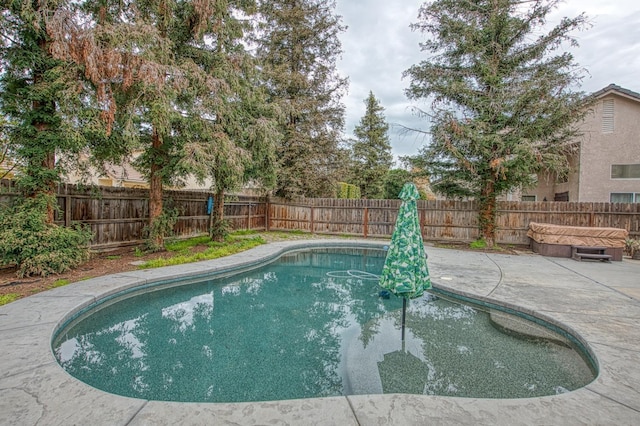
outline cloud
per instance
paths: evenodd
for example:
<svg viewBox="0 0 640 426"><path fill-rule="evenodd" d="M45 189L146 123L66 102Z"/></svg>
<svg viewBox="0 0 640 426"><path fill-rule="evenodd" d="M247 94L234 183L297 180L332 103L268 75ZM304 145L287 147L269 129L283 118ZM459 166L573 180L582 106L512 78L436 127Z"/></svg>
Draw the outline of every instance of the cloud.
<svg viewBox="0 0 640 426"><path fill-rule="evenodd" d="M409 25L417 20L419 8L425 2L418 0L337 0L337 14L343 15L343 23L349 27L341 36L343 50L342 59L338 65L339 72L350 79L349 95L342 99L346 107L346 120L345 137L352 138L354 127L365 113L364 101L371 90L384 108L387 121L391 126L390 137L394 155L415 155L428 140L424 134L402 132L402 126L426 130L429 123L412 113L411 109L414 105L428 110L429 104L409 101L403 93L410 83L402 78L402 73L412 65L417 64L427 58L418 45L426 36L410 30ZM580 89L590 93L613 83L631 90L640 91L640 84L636 81L640 71L640 5L634 0L617 0L613 2L604 2L600 0L567 0L548 16L549 24L557 23L564 16L573 17L585 12L594 25L588 30L575 34L581 47L570 49L577 63L589 72Z"/></svg>
<svg viewBox="0 0 640 426"><path fill-rule="evenodd" d="M422 35L412 32L408 25L417 20L418 9L422 2L417 0L398 2L391 2L387 0L370 0L366 2L358 2L347 0L339 0L337 13L343 16L343 22L349 27L341 37L344 54L339 64L340 72L350 78L349 95L344 100L347 109L346 136L353 137L353 130L365 112L364 101L371 90L384 108L387 121L391 126L390 137L395 155L416 154L420 144L406 142L410 139L397 134L398 124L415 127L419 122L410 110L411 104L403 93L409 82L402 80L402 72L415 63L420 52L418 43L422 40Z"/></svg>

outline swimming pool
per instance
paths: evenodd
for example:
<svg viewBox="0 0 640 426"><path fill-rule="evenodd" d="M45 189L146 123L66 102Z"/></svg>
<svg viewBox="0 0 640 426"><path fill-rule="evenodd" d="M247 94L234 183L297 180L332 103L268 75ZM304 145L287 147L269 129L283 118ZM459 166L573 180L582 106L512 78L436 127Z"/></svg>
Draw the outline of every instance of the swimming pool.
<svg viewBox="0 0 640 426"><path fill-rule="evenodd" d="M411 301L407 321L407 341L401 345L398 323L401 299L381 299L375 276L381 272L385 251L343 248L300 251L281 256L278 260L255 269L204 279L158 283L138 291L113 296L77 314L58 331L53 345L57 360L69 373L92 386L117 394L155 400L230 402L395 392L476 397L511 398L556 394L576 389L594 380L593 366L562 334L547 334L550 340L504 332L481 305L464 305L440 296L436 301L426 297Z"/></svg>

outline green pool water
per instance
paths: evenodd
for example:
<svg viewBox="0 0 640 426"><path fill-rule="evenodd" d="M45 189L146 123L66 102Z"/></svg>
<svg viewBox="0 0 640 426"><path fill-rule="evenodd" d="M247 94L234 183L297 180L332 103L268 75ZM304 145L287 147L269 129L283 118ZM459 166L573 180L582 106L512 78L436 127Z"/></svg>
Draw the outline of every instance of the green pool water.
<svg viewBox="0 0 640 426"><path fill-rule="evenodd" d="M509 332L495 325L483 309L430 295L409 301L405 344L400 339L401 298L380 298L377 280L384 262L385 251L365 249L318 249L288 254L263 267L220 278L204 278L198 282L180 285L176 281L114 298L73 319L58 332L52 346L59 364L78 380L111 393L150 400L228 402L273 400L357 394L404 393L491 398L522 398L562 393L582 387L594 379L594 370L563 336L541 339Z"/></svg>

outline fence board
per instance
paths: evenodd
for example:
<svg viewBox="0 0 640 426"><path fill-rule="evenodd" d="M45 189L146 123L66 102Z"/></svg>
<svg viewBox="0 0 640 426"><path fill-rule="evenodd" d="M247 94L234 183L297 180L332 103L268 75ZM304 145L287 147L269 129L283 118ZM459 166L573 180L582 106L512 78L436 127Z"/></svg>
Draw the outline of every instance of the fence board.
<svg viewBox="0 0 640 426"><path fill-rule="evenodd" d="M401 200L307 199L295 202L276 198L267 199L259 197L230 195L225 201L224 214L233 229L274 230L298 230L312 233L352 235L366 237L391 237ZM148 191L139 189L103 187L82 188L72 185L60 185L57 192L59 211L54 219L61 225L83 224L89 226L94 235L91 245L97 248L140 243L143 238L143 230L148 220ZM640 204L583 203L569 202L499 202L498 206L497 227L497 243L526 245L530 242L526 235L530 221L560 225L622 228L628 230L631 238L640 238ZM441 200L425 201L420 199L417 203L423 237L428 241L472 241L478 239L477 203L473 201ZM165 191L164 196L167 206L174 206L180 214L174 230L179 237L207 234L210 219L207 209L207 198L213 194L202 191ZM1 181L0 186L0 202L6 202L16 196L11 182Z"/></svg>

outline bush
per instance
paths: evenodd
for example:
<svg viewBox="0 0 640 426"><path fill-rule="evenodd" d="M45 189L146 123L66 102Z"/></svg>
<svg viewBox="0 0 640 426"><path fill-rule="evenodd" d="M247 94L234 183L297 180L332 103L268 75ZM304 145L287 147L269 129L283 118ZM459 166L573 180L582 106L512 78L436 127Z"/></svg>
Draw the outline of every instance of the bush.
<svg viewBox="0 0 640 426"><path fill-rule="evenodd" d="M220 242L224 241L229 234L231 227L229 221L222 219L222 220L218 218L214 218L209 231L210 238L214 241Z"/></svg>
<svg viewBox="0 0 640 426"><path fill-rule="evenodd" d="M624 251L628 256L632 258L636 258L638 252L639 254L640 250L640 240L633 239L628 237L625 241L625 246Z"/></svg>
<svg viewBox="0 0 640 426"><path fill-rule="evenodd" d="M359 187L355 185L342 182L338 182L336 198L343 199L357 199L361 198L361 192Z"/></svg>
<svg viewBox="0 0 640 426"><path fill-rule="evenodd" d="M174 227L177 222L179 215L179 211L170 205L163 210L161 215L155 219L153 223L144 227L142 232L145 241L143 247L146 252L156 252L164 250L164 239L174 236ZM162 244L158 244L158 241L162 241Z"/></svg>
<svg viewBox="0 0 640 426"><path fill-rule="evenodd" d="M20 198L12 206L0 208L0 264L4 266L16 265L18 277L37 275L45 276L54 273L61 273L69 270L88 260L90 254L88 244L92 237L91 231L80 227L70 228L61 227L57 225L46 223L47 206L51 200L50 196L40 195L33 198Z"/></svg>

